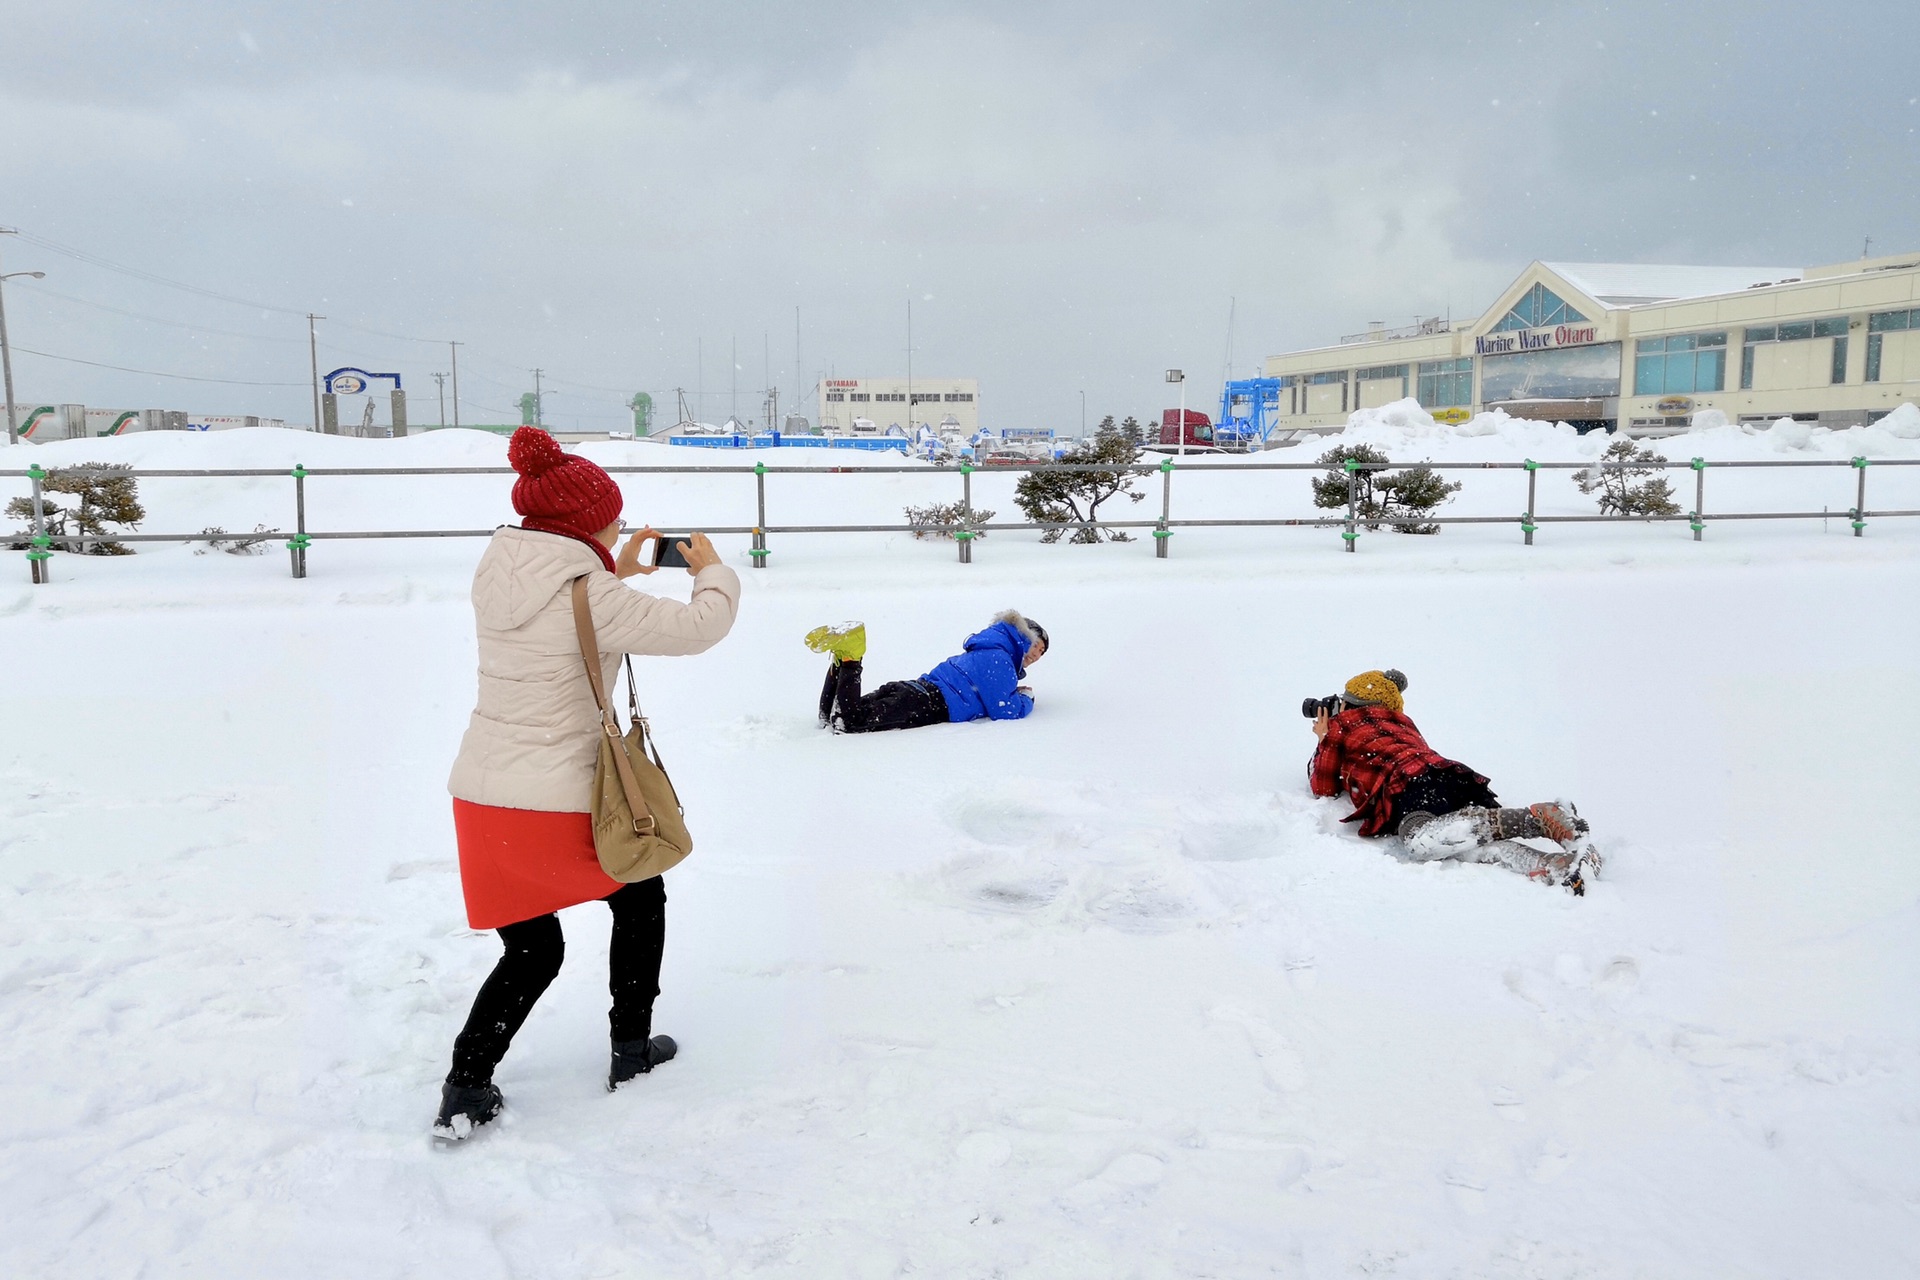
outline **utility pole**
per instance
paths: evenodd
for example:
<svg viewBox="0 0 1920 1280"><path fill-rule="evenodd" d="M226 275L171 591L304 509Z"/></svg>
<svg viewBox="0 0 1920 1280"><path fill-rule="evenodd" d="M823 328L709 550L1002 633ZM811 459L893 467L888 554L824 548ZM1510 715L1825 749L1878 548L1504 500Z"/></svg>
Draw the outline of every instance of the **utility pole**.
<svg viewBox="0 0 1920 1280"><path fill-rule="evenodd" d="M457 363L457 347L462 344L456 341L450 341L451 363L451 377L453 392L453 420L452 425L456 428L460 426Z"/></svg>
<svg viewBox="0 0 1920 1280"><path fill-rule="evenodd" d="M913 345L912 340L912 317L911 298L910 293L906 301L906 332L907 336L906 359L907 403L908 416L907 433L910 440L914 437L913 415L912 366Z"/></svg>
<svg viewBox="0 0 1920 1280"><path fill-rule="evenodd" d="M804 389L801 356L800 306L795 307L795 353L796 389L793 405L796 412L801 410L804 397Z"/></svg>
<svg viewBox="0 0 1920 1280"><path fill-rule="evenodd" d="M315 322L323 317L308 312L310 347L310 364L313 410L313 429L317 434L322 430L320 393L317 366L317 338L315 328Z"/></svg>
<svg viewBox="0 0 1920 1280"><path fill-rule="evenodd" d="M1085 390L1080 391L1081 408L1080 423L1081 429L1079 434L1083 440L1086 435L1086 403Z"/></svg>
<svg viewBox="0 0 1920 1280"><path fill-rule="evenodd" d="M532 371L536 382L534 395L535 401L535 425L544 429L543 416L543 397L541 389L541 383L542 369L536 368Z"/></svg>
<svg viewBox="0 0 1920 1280"><path fill-rule="evenodd" d="M16 409L10 359L10 349L6 325L3 296L0 296L0 373L4 373L4 390L9 444L18 444L17 413ZM12 275L36 279L44 278L44 272L14 272ZM17 228L0 228L0 234L17 234ZM0 286L11 276L0 273Z"/></svg>
<svg viewBox="0 0 1920 1280"><path fill-rule="evenodd" d="M438 386L440 411L440 425L443 429L446 425L446 402L445 395L447 374L436 372L431 375L435 379Z"/></svg>

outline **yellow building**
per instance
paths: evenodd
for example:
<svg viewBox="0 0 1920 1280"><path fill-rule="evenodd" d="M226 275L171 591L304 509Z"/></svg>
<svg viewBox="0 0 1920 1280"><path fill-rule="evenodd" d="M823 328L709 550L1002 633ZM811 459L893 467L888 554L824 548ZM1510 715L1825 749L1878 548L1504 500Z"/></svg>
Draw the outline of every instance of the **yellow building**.
<svg viewBox="0 0 1920 1280"><path fill-rule="evenodd" d="M1649 435L1684 429L1701 410L1719 410L1731 421L1770 421L1784 416L1832 428L1871 422L1906 400L1920 400L1920 252L1813 268L1749 268L1534 262L1479 318L1461 323L1432 319L1395 331L1378 324L1329 346L1268 357L1265 375L1279 381L1277 431L1338 430L1351 411L1414 396L1429 412L1466 414L1496 408L1515 416Z"/></svg>

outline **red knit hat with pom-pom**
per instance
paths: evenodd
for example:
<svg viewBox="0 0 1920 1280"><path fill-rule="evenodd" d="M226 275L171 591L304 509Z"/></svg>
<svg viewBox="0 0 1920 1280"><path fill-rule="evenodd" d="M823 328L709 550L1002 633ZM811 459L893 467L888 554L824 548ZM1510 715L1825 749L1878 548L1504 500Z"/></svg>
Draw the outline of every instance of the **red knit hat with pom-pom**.
<svg viewBox="0 0 1920 1280"><path fill-rule="evenodd" d="M600 466L585 458L565 453L551 435L537 427L521 426L510 439L508 460L519 476L512 490L512 506L523 518L524 529L568 535L586 541L615 522L623 510L623 495L614 480Z"/></svg>

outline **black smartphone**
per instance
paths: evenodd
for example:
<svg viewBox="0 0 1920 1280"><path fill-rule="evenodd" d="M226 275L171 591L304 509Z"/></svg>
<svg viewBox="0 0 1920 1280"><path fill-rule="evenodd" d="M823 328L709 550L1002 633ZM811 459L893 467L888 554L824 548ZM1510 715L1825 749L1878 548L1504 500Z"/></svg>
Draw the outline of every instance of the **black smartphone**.
<svg viewBox="0 0 1920 1280"><path fill-rule="evenodd" d="M691 534L661 533L654 546L652 562L656 568L687 568L687 562L679 548L680 543L690 538Z"/></svg>

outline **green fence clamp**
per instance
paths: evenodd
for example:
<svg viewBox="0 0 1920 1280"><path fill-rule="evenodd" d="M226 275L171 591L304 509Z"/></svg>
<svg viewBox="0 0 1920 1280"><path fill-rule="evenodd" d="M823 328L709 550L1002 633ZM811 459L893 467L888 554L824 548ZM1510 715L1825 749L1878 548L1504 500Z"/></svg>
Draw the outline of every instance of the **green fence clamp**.
<svg viewBox="0 0 1920 1280"><path fill-rule="evenodd" d="M1530 458L1523 461L1524 469L1530 472L1537 470L1539 464Z"/></svg>
<svg viewBox="0 0 1920 1280"><path fill-rule="evenodd" d="M754 473L758 476L764 476L766 469L764 462L756 461L754 468Z"/></svg>
<svg viewBox="0 0 1920 1280"><path fill-rule="evenodd" d="M1152 531L1152 536L1158 539L1164 539L1173 536L1174 531L1163 529L1156 529Z"/></svg>
<svg viewBox="0 0 1920 1280"><path fill-rule="evenodd" d="M32 548L26 554L26 558L31 562L38 562L47 560L51 558L50 548L53 540L44 533L39 533L28 540Z"/></svg>
<svg viewBox="0 0 1920 1280"><path fill-rule="evenodd" d="M957 529L952 532L953 539L960 542L964 542L974 540L977 536L974 532L963 529Z"/></svg>
<svg viewBox="0 0 1920 1280"><path fill-rule="evenodd" d="M1852 527L1858 536L1865 529L1866 523L1862 517L1861 508L1850 508L1848 513Z"/></svg>
<svg viewBox="0 0 1920 1280"><path fill-rule="evenodd" d="M751 558L758 559L763 559L770 554L769 549L749 549L748 554Z"/></svg>
<svg viewBox="0 0 1920 1280"><path fill-rule="evenodd" d="M960 473L964 476L970 475L975 468L968 461L962 460L959 466Z"/></svg>
<svg viewBox="0 0 1920 1280"><path fill-rule="evenodd" d="M1356 539L1359 535L1358 531L1350 532L1343 531L1340 535L1344 540L1351 542Z"/></svg>
<svg viewBox="0 0 1920 1280"><path fill-rule="evenodd" d="M1697 472L1702 471L1707 468L1707 463L1703 458L1695 457L1690 462L1691 469Z"/></svg>
<svg viewBox="0 0 1920 1280"><path fill-rule="evenodd" d="M1855 457L1851 460L1851 464L1854 468L1861 469L1865 469L1869 464L1870 460L1865 457Z"/></svg>
<svg viewBox="0 0 1920 1280"><path fill-rule="evenodd" d="M1694 511L1689 511L1688 517L1691 530L1697 534L1703 531L1705 526L1698 512Z"/></svg>
<svg viewBox="0 0 1920 1280"><path fill-rule="evenodd" d="M309 474L302 464L296 464L290 474L293 479L300 480L304 480Z"/></svg>
<svg viewBox="0 0 1920 1280"><path fill-rule="evenodd" d="M288 550L307 550L312 544L311 538L304 533L297 533L286 543Z"/></svg>
<svg viewBox="0 0 1920 1280"><path fill-rule="evenodd" d="M1349 473L1353 473L1361 469L1361 463L1353 459L1346 459L1343 464L1344 470Z"/></svg>
<svg viewBox="0 0 1920 1280"><path fill-rule="evenodd" d="M1164 473L1170 473L1174 468L1174 462L1172 457L1164 458L1158 469Z"/></svg>
<svg viewBox="0 0 1920 1280"><path fill-rule="evenodd" d="M1531 535L1537 531L1537 527L1532 520L1531 512L1523 512L1521 519L1521 527L1524 534Z"/></svg>
<svg viewBox="0 0 1920 1280"><path fill-rule="evenodd" d="M32 480L43 481L47 478L48 473L37 465L37 463L32 463L27 469L27 474Z"/></svg>

